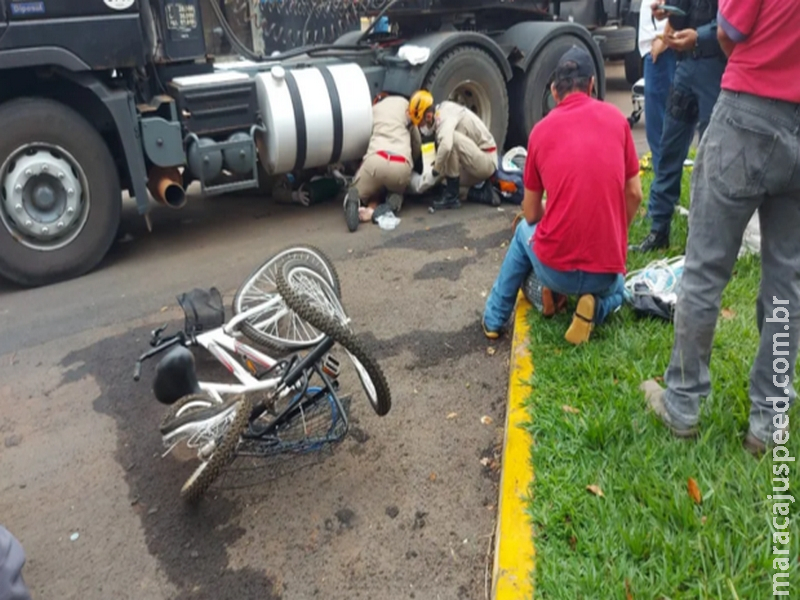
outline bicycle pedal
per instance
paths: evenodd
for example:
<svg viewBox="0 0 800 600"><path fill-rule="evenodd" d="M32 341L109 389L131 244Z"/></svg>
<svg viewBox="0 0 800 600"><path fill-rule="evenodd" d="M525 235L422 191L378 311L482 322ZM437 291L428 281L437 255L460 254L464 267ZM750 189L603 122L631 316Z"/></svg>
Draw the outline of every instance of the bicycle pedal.
<svg viewBox="0 0 800 600"><path fill-rule="evenodd" d="M341 370L341 365L340 361L333 356L329 354L322 359L321 364L321 368L324 373L331 378L334 379L338 378Z"/></svg>

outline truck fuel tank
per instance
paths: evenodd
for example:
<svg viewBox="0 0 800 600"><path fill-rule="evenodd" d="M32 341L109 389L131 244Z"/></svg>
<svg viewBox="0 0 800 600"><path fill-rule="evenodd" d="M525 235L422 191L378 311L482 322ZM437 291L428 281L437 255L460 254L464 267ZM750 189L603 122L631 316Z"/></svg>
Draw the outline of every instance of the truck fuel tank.
<svg viewBox="0 0 800 600"><path fill-rule="evenodd" d="M345 63L332 65L291 69L276 65L268 72L255 75L259 107L266 131L260 134L261 162L268 174L277 174L324 166L342 161L359 160L367 150L372 128L372 99L369 85L363 70L356 64Z"/></svg>

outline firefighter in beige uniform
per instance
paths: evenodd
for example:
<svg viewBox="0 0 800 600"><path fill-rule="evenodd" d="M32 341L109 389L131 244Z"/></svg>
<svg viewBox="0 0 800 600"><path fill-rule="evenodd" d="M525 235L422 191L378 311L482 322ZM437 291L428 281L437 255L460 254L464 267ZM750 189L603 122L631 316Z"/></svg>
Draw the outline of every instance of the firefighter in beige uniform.
<svg viewBox="0 0 800 600"><path fill-rule="evenodd" d="M419 150L419 132L413 131L407 114L409 101L400 96L387 96L376 103L373 107L373 127L368 149L348 191L344 203L345 216L348 228L351 232L357 229L359 221L359 207L363 204L378 204L377 198L385 191L389 193L385 204L396 214L402 208L403 194L410 181L413 168L413 154L412 147Z"/></svg>
<svg viewBox="0 0 800 600"><path fill-rule="evenodd" d="M443 174L447 180L442 198L433 202L432 209L460 208L459 191L462 182L469 187L468 199L476 202L497 204L489 179L496 173L498 153L495 140L480 118L470 110L454 102L444 101L434 108L432 95L424 89L413 94L409 104L409 113L412 123L416 124L424 137L435 131L437 151L433 175Z"/></svg>

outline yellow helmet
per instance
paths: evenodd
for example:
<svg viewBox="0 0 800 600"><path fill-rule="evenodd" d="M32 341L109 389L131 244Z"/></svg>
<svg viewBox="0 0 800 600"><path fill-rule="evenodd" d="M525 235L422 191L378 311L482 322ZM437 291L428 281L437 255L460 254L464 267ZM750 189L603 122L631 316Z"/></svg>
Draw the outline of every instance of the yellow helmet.
<svg viewBox="0 0 800 600"><path fill-rule="evenodd" d="M411 121L415 126L419 126L423 120L426 111L433 106L434 102L433 96L429 91L423 90L419 90L412 95L409 104L409 113Z"/></svg>

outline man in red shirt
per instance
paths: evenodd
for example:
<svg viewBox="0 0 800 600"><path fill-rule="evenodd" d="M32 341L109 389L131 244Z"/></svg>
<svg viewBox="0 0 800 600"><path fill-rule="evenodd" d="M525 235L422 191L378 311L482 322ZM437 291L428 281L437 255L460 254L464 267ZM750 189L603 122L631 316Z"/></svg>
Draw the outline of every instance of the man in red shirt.
<svg viewBox="0 0 800 600"><path fill-rule="evenodd" d="M522 205L525 221L519 223L485 307L483 325L486 336L495 339L511 315L519 287L532 269L543 285L543 314L551 316L566 295L580 296L572 323L564 337L572 344L587 342L594 325L602 323L623 301L628 228L642 200L638 158L626 118L618 108L591 98L595 71L592 57L585 49L574 46L559 60L551 90L557 107L535 126L530 134L524 179L525 193ZM545 190L547 194L546 208L542 205Z"/></svg>
<svg viewBox="0 0 800 600"><path fill-rule="evenodd" d="M758 209L761 235L762 280L756 304L760 343L750 375L750 426L743 446L756 456L788 439L787 410L796 397L793 382L800 338L800 97L800 61L796 58L800 40L800 11L797 3L784 0L719 0L718 39L729 59L722 81L722 91L699 149L693 176L686 259L675 316L675 335L670 364L664 376L666 391L653 380L643 384L648 406L679 438L696 436L700 400L711 392L709 367L712 344L723 291L730 279L745 229L754 212Z"/></svg>

